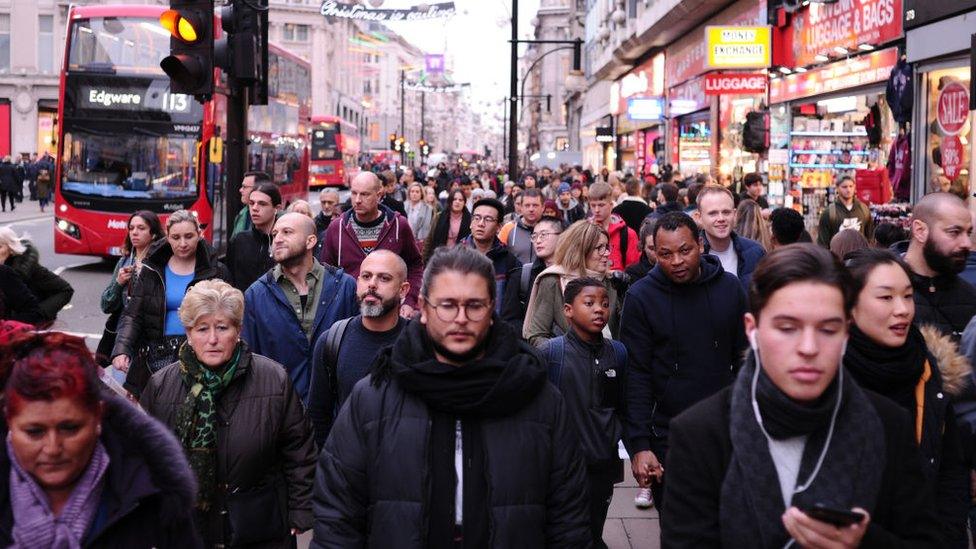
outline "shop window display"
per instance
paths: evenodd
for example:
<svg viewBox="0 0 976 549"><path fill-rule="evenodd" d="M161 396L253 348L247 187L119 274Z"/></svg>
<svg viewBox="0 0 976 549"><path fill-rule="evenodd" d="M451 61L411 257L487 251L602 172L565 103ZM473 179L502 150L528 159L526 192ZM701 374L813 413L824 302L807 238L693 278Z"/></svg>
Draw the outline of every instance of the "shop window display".
<svg viewBox="0 0 976 549"><path fill-rule="evenodd" d="M711 129L708 119L703 117L688 116L679 122L679 164L682 175L687 176L698 174L708 174L712 168L711 147Z"/></svg>
<svg viewBox="0 0 976 549"><path fill-rule="evenodd" d="M926 76L926 110L925 114L927 141L925 160L925 192L947 191L965 198L969 195L970 181L971 137L972 119L969 109L969 71L967 67L930 71Z"/></svg>

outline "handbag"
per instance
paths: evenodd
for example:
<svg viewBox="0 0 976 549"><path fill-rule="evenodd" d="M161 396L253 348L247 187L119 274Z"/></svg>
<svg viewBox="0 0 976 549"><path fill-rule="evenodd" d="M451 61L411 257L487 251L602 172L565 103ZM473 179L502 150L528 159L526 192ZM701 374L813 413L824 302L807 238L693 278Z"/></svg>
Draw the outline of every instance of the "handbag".
<svg viewBox="0 0 976 549"><path fill-rule="evenodd" d="M227 517L230 535L229 546L238 546L283 539L289 534L285 514L286 503L282 498L283 491L281 481L268 483L256 488L245 490L237 489L226 494Z"/></svg>
<svg viewBox="0 0 976 549"><path fill-rule="evenodd" d="M107 367L111 362L111 354L116 342L118 325L122 311L118 310L110 315L106 321L103 333L95 352L96 362L103 367Z"/></svg>
<svg viewBox="0 0 976 549"><path fill-rule="evenodd" d="M165 367L178 360L179 347L187 340L184 336L166 337L164 340L150 343L140 348L137 357L140 363L146 366L150 376Z"/></svg>

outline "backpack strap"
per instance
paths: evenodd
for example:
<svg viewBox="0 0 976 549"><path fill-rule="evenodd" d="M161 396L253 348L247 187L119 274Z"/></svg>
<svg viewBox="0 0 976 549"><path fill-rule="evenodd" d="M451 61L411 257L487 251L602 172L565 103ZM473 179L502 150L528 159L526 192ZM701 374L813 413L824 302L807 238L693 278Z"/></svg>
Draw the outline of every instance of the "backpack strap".
<svg viewBox="0 0 976 549"><path fill-rule="evenodd" d="M533 263L526 263L522 265L520 277L520 287L521 293L520 295L525 297L525 301L527 301L531 288L531 272Z"/></svg>
<svg viewBox="0 0 976 549"><path fill-rule="evenodd" d="M326 335L325 348L325 362L324 366L329 380L330 390L336 411L338 411L338 385L337 376L339 352L344 333L349 324L354 317L350 317L336 322L328 331Z"/></svg>
<svg viewBox="0 0 976 549"><path fill-rule="evenodd" d="M559 336L549 340L547 357L548 363L548 375L550 382L558 388L560 383L564 357L565 349L565 336Z"/></svg>
<svg viewBox="0 0 976 549"><path fill-rule="evenodd" d="M619 240L621 251L621 263L622 267L626 268L627 266L628 237L629 227L625 225L622 229L620 235Z"/></svg>
<svg viewBox="0 0 976 549"><path fill-rule="evenodd" d="M625 368L627 363L628 357L627 349L622 342L615 340L610 340L613 348L616 360L616 367L618 371L618 377L620 374L620 370Z"/></svg>

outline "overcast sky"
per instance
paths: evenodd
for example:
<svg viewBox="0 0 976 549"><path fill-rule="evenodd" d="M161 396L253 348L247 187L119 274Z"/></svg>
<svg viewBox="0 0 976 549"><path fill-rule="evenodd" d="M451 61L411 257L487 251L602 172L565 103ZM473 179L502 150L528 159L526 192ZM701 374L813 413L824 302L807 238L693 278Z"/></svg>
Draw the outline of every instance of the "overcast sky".
<svg viewBox="0 0 976 549"><path fill-rule="evenodd" d="M508 95L510 72L510 28L511 0L455 0L457 15L452 18L429 21L388 23L389 27L428 53L444 53L453 59L454 81L460 83L471 83L470 91L465 92L478 112L502 113L500 102ZM532 30L530 22L538 9L539 0L519 0L519 32L524 39ZM400 8L419 4L420 0L385 0L382 8ZM494 107L490 108L484 103L494 103ZM433 4L439 0L429 0Z"/></svg>

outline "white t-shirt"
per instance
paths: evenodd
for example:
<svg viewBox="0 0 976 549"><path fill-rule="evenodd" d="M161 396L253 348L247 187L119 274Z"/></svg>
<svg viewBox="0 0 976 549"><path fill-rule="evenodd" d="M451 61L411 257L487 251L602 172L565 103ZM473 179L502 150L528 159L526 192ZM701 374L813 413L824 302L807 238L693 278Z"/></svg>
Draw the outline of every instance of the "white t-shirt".
<svg viewBox="0 0 976 549"><path fill-rule="evenodd" d="M719 258L724 270L738 277L738 259L734 247L731 243L725 251L719 252L714 247L709 249L709 254Z"/></svg>

